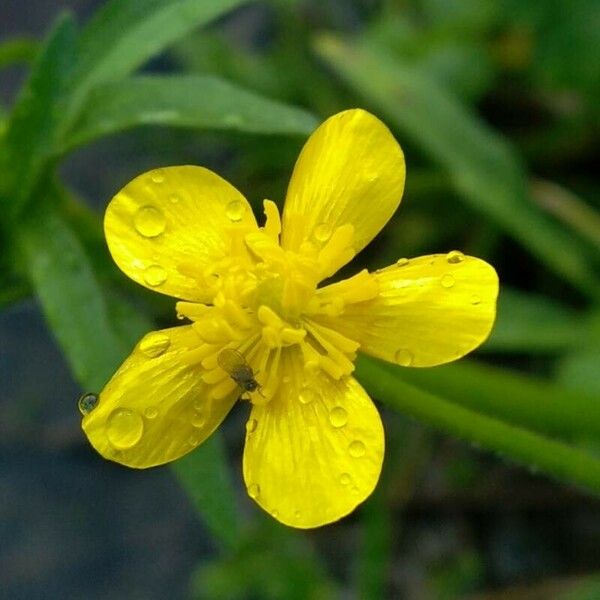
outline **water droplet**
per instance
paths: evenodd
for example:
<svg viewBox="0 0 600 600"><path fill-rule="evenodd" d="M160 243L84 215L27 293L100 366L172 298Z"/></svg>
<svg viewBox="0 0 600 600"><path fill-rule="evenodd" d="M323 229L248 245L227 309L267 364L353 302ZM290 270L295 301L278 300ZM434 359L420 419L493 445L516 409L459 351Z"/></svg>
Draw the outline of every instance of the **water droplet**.
<svg viewBox="0 0 600 600"><path fill-rule="evenodd" d="M199 412L200 412L204 409L205 403L206 402L200 399L198 399L194 401L193 405L195 410Z"/></svg>
<svg viewBox="0 0 600 600"><path fill-rule="evenodd" d="M229 203L226 208L226 214L229 219L234 222L239 222L243 217L246 211L246 207L242 201L238 200L234 200Z"/></svg>
<svg viewBox="0 0 600 600"><path fill-rule="evenodd" d="M399 266L405 266L409 264L409 259L405 258L401 258L396 261L396 265Z"/></svg>
<svg viewBox="0 0 600 600"><path fill-rule="evenodd" d="M248 486L247 491L247 492L250 497L251 498L255 499L259 496L260 492L260 488L258 484L252 484Z"/></svg>
<svg viewBox="0 0 600 600"><path fill-rule="evenodd" d="M139 442L143 435L144 423L141 415L137 412L131 409L117 408L109 416L107 420L107 434L108 440L113 447L117 449L125 449L133 447Z"/></svg>
<svg viewBox="0 0 600 600"><path fill-rule="evenodd" d="M96 406L99 400L99 395L92 393L85 393L80 396L78 400L78 407L82 415L86 415L90 413Z"/></svg>
<svg viewBox="0 0 600 600"><path fill-rule="evenodd" d="M282 383L287 384L289 384L291 381L291 377L287 375L286 375L282 377Z"/></svg>
<svg viewBox="0 0 600 600"><path fill-rule="evenodd" d="M206 422L206 416L201 412L195 412L191 420L191 422L192 426L196 428L200 428L204 426Z"/></svg>
<svg viewBox="0 0 600 600"><path fill-rule="evenodd" d="M301 515L301 513L298 509L296 512L295 510L294 516L296 519L300 519Z"/></svg>
<svg viewBox="0 0 600 600"><path fill-rule="evenodd" d="M351 489L352 494L354 495L358 495L359 493L359 488L357 486L353 486Z"/></svg>
<svg viewBox="0 0 600 600"><path fill-rule="evenodd" d="M346 410L341 406L337 406L332 409L329 414L329 420L331 425L336 428L340 428L346 425L348 418L348 414Z"/></svg>
<svg viewBox="0 0 600 600"><path fill-rule="evenodd" d="M371 172L366 175L366 178L368 182L372 183L378 180L380 177L379 173L375 172Z"/></svg>
<svg viewBox="0 0 600 600"><path fill-rule="evenodd" d="M300 403L305 405L308 404L319 398L318 397L317 393L312 389L308 387L303 387L300 391L299 395L299 399Z"/></svg>
<svg viewBox="0 0 600 600"><path fill-rule="evenodd" d="M447 289L453 287L455 283L455 281L454 277L450 274L444 274L441 279L441 286Z"/></svg>
<svg viewBox="0 0 600 600"><path fill-rule="evenodd" d="M345 486L350 484L352 480L351 474L347 473L342 473L340 476L339 480L341 484Z"/></svg>
<svg viewBox="0 0 600 600"><path fill-rule="evenodd" d="M189 444L194 447L198 445L200 442L200 438L197 434L193 434L189 437L188 442Z"/></svg>
<svg viewBox="0 0 600 600"><path fill-rule="evenodd" d="M155 419L158 414L158 410L157 408L153 406L148 406L144 411L144 416L148 419Z"/></svg>
<svg viewBox="0 0 600 600"><path fill-rule="evenodd" d="M349 445L348 450L350 455L355 458L359 458L365 455L366 448L363 442L359 440L355 440Z"/></svg>
<svg viewBox="0 0 600 600"><path fill-rule="evenodd" d="M145 269L144 274L144 280L146 284L150 286L155 287L162 285L167 279L167 272L159 265L150 265Z"/></svg>
<svg viewBox="0 0 600 600"><path fill-rule="evenodd" d="M164 174L160 171L154 171L151 175L151 179L154 183L159 184L164 182L165 178Z"/></svg>
<svg viewBox="0 0 600 600"><path fill-rule="evenodd" d="M170 194L169 197L170 202L174 204L178 203L181 199L181 197L177 194Z"/></svg>
<svg viewBox="0 0 600 600"><path fill-rule="evenodd" d="M142 353L151 358L155 358L162 355L169 347L171 342L169 336L163 333L157 332L153 332L146 335L140 342L138 347Z"/></svg>
<svg viewBox="0 0 600 600"><path fill-rule="evenodd" d="M331 237L333 230L331 224L327 223L321 223L315 227L314 231L314 235L315 239L321 242L325 242Z"/></svg>
<svg viewBox="0 0 600 600"><path fill-rule="evenodd" d="M405 348L400 348L395 354L395 362L401 366L405 366L406 367L411 365L413 361L413 354L409 350Z"/></svg>
<svg viewBox="0 0 600 600"><path fill-rule="evenodd" d="M246 430L248 434L250 434L257 430L258 422L256 419L252 418L251 417L246 424Z"/></svg>
<svg viewBox="0 0 600 600"><path fill-rule="evenodd" d="M470 300L472 305L478 305L481 303L481 299L480 297L476 295L472 295Z"/></svg>
<svg viewBox="0 0 600 600"><path fill-rule="evenodd" d="M276 520L279 516L279 511L277 509L273 509L271 512L271 514Z"/></svg>
<svg viewBox="0 0 600 600"><path fill-rule="evenodd" d="M166 227L166 218L162 211L153 206L147 205L138 209L133 218L133 223L136 230L141 236L148 238L153 238L158 236L163 233Z"/></svg>
<svg viewBox="0 0 600 600"><path fill-rule="evenodd" d="M463 253L457 250L452 250L454 251L449 252L446 257L447 262L451 264L457 264L463 261L465 257Z"/></svg>

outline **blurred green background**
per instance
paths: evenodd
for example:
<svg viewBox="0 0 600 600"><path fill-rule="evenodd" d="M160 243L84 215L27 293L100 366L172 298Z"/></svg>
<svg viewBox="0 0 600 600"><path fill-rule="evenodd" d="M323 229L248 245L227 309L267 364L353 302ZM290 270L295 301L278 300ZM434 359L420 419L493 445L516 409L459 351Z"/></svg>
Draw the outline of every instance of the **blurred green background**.
<svg viewBox="0 0 600 600"><path fill-rule="evenodd" d="M464 0L268 0L129 0L64 2L1 0L0 21L0 598L351 598L579 600L600 598L600 326L599 97L600 3L589 0L514 1ZM165 165L196 164L211 168L242 190L258 212L264 197L282 203L294 160L308 134L327 116L349 107L365 107L390 125L407 158L407 188L401 207L383 233L347 269L381 267L400 258L459 249L487 260L497 268L502 283L497 325L489 341L465 362L434 369L411 370L360 360L357 375L382 409L388 445L382 478L372 499L340 523L310 532L293 531L268 520L244 493L240 466L247 406L237 406L218 436L176 465L136 473L96 457L80 430L76 399L81 390L99 390L144 330L176 324L173 302L132 285L112 264L102 236L101 215L112 194L141 171Z"/></svg>

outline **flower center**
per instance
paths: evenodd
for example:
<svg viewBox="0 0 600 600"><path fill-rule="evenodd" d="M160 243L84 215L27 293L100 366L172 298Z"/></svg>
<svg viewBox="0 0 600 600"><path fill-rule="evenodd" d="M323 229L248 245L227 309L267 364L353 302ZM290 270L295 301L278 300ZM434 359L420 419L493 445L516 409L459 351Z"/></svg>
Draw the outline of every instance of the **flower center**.
<svg viewBox="0 0 600 600"><path fill-rule="evenodd" d="M284 250L279 244L281 225L279 214L274 203L265 200L266 224L261 230L248 232L238 228L231 231L232 244L231 253L202 272L194 275L212 300L204 304L179 302L177 308L179 315L191 319L201 342L199 350L202 365L206 371L202 376L205 382L212 386L211 394L216 400L234 391L237 384L234 377L220 366L219 354L225 348L235 349L251 369L259 388L248 395L253 403L267 402L275 397L282 384L292 383L294 389L303 389L320 371L336 379L351 374L358 343L319 323L319 316L335 317L342 315L347 304L373 298L378 292L378 284L366 270L351 279L319 289L318 283L332 274L354 254L350 246L353 235L353 226L343 225L325 235L320 233L321 241L305 241L297 253Z"/></svg>

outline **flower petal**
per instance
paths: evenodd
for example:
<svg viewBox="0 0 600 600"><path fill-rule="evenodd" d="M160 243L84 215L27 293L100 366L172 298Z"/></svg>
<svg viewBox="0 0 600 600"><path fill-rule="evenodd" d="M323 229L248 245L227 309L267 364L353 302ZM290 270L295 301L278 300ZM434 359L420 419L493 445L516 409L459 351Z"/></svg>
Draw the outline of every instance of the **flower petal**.
<svg viewBox="0 0 600 600"><path fill-rule="evenodd" d="M405 164L402 150L387 127L377 118L364 110L354 109L336 114L325 121L311 136L301 151L289 184L283 215L282 246L288 250L298 251L306 240L321 249L339 226L350 225L355 229L351 244L353 252L357 253L372 240L388 221L399 205L403 193L405 178ZM352 257L345 256L345 263Z"/></svg>
<svg viewBox="0 0 600 600"><path fill-rule="evenodd" d="M426 367L447 363L463 356L477 347L488 337L495 319L498 288L498 277L493 267L483 261L455 251L445 255L430 255L409 260L401 259L397 264L373 273L380 287L379 293L375 298L347 306L340 317L318 317L322 322L361 344L360 351L405 366ZM328 293L324 287L321 293Z"/></svg>
<svg viewBox="0 0 600 600"><path fill-rule="evenodd" d="M105 233L110 251L117 265L134 281L156 291L185 300L204 301L203 272L218 260L235 253L244 234L257 228L251 208L242 194L226 181L208 169L196 166L175 166L150 171L135 178L114 197L107 208L104 223Z"/></svg>
<svg viewBox="0 0 600 600"><path fill-rule="evenodd" d="M201 379L203 370L200 364L202 357L199 338L191 326L182 326L150 333L143 338L102 391L97 406L83 418L82 427L94 448L104 457L131 467L144 468L172 461L194 449L212 433L230 410L239 395L236 391L217 401L209 395L210 388Z"/></svg>
<svg viewBox="0 0 600 600"><path fill-rule="evenodd" d="M384 452L384 437L382 423L376 408L364 390L355 379L348 377L338 381L322 376L320 380L313 380L313 387L301 389L291 385L267 404L254 406L248 423L243 465L245 482L250 496L264 509L282 523L299 528L317 527L337 520L349 513L371 494L379 478Z"/></svg>

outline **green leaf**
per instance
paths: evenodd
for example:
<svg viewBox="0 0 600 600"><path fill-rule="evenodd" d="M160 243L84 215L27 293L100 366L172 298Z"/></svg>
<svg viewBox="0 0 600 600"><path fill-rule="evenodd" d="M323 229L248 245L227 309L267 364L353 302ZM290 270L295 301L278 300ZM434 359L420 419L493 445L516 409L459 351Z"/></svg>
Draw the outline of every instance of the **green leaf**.
<svg viewBox="0 0 600 600"><path fill-rule="evenodd" d="M597 277L581 243L542 212L530 199L523 166L508 143L465 108L450 94L419 70L404 63L400 57L394 57L366 41L350 44L332 36L322 36L317 39L316 50L343 78L448 172L456 189L469 206L488 217L517 239L552 270L590 296L600 297L600 288Z"/></svg>
<svg viewBox="0 0 600 600"><path fill-rule="evenodd" d="M139 76L97 87L90 96L82 113L65 140L66 149L86 143L100 137L140 125L158 125L267 134L289 134L306 136L317 126L317 120L307 112L266 98L215 77L207 76Z"/></svg>
<svg viewBox="0 0 600 600"><path fill-rule="evenodd" d="M75 78L78 94L74 101L73 114L77 112L81 101L90 89L99 84L118 80L129 74L192 30L213 20L241 4L244 0L110 0L94 17L83 32L78 49L78 62Z"/></svg>
<svg viewBox="0 0 600 600"><path fill-rule="evenodd" d="M42 170L54 150L54 143L58 125L61 104L69 78L74 59L75 25L71 17L65 15L58 22L34 65L29 79L21 92L14 108L6 131L4 152L0 159L0 165L3 175L0 186L3 192L0 196L0 200L5 206L0 206L7 214L14 216L22 207L31 193Z"/></svg>
<svg viewBox="0 0 600 600"><path fill-rule="evenodd" d="M594 394L579 390L573 390L533 377L470 361L464 360L457 363L426 369L400 369L389 364L388 369L397 371L397 377L467 408L546 434L563 437L569 440L578 440L585 437L600 440L600 404Z"/></svg>
<svg viewBox="0 0 600 600"><path fill-rule="evenodd" d="M371 359L364 359L358 362L357 377L375 398L394 408L444 432L501 455L526 466L600 494L600 459L576 447L546 437L486 415L471 410L413 386L401 380L399 376L393 374L381 364Z"/></svg>
<svg viewBox="0 0 600 600"><path fill-rule="evenodd" d="M78 380L89 390L100 390L132 347L131 341L120 338L111 320L106 299L78 239L56 212L41 205L30 212L19 226L19 239L31 280L50 326L65 354Z"/></svg>
<svg viewBox="0 0 600 600"><path fill-rule="evenodd" d="M214 536L218 540L229 550L235 548L239 540L241 528L241 523L234 499L234 488L229 469L225 468L227 461L222 437L213 435L195 450L173 463L173 469L193 503L198 512L204 516L204 521Z"/></svg>

